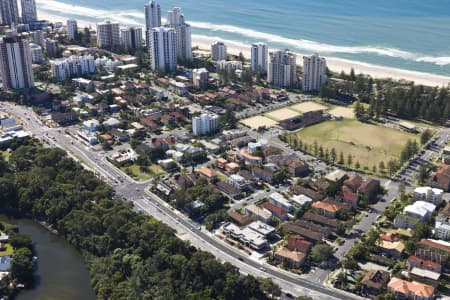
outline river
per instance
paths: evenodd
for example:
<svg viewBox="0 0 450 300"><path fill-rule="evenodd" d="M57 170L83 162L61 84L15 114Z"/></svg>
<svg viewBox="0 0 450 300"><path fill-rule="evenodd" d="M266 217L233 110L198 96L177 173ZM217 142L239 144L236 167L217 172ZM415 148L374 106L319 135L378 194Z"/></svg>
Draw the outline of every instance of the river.
<svg viewBox="0 0 450 300"><path fill-rule="evenodd" d="M4 221L18 226L21 233L25 233L30 235L34 244L35 250L35 254L38 258L38 266L35 273L37 285L34 289L20 291L17 300L76 300L80 299L87 300L92 300L96 299L95 294L90 283L90 276L87 267L78 251L65 240L53 234L37 223L33 221L25 219L10 219L0 215L0 221Z"/></svg>

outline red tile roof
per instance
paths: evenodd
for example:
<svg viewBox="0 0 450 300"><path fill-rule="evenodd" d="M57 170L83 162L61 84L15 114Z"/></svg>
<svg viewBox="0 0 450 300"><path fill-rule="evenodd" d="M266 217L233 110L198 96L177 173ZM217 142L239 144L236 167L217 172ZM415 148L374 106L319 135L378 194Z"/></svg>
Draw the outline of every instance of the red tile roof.
<svg viewBox="0 0 450 300"><path fill-rule="evenodd" d="M439 263L428 260L425 260L420 258L416 256L411 256L409 257L408 258L408 263L412 264L419 265L423 266L425 268L435 270L440 268L441 266Z"/></svg>
<svg viewBox="0 0 450 300"><path fill-rule="evenodd" d="M296 250L300 251L306 254L312 245L312 243L306 240L305 239L305 238L299 235L290 235L288 239L288 248L292 250Z"/></svg>
<svg viewBox="0 0 450 300"><path fill-rule="evenodd" d="M415 281L410 282L399 278L392 278L388 284L388 288L394 291L402 294L407 295L410 293L412 293L417 296L426 298L431 297L434 293L434 287L429 285L420 283Z"/></svg>
<svg viewBox="0 0 450 300"><path fill-rule="evenodd" d="M395 235L397 234L391 233L380 233L379 236L379 238L385 241L389 241L392 242L397 241L400 239Z"/></svg>
<svg viewBox="0 0 450 300"><path fill-rule="evenodd" d="M279 207L269 202L264 202L262 205L263 207L271 212L277 216L285 216L287 213L287 211L282 208Z"/></svg>

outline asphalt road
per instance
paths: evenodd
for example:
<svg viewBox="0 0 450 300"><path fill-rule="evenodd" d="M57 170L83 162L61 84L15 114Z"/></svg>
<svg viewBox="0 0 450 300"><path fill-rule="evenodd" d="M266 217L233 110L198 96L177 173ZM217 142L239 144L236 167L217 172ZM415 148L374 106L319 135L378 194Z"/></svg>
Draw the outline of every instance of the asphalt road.
<svg viewBox="0 0 450 300"><path fill-rule="evenodd" d="M125 199L134 203L136 209L154 217L175 229L179 237L190 242L195 246L211 253L221 260L231 263L240 269L242 273L262 277L270 277L284 290L294 295L307 295L317 299L362 299L355 295L331 288L303 279L296 275L253 260L247 256L207 233L197 229L197 225L188 219L182 214L166 206L162 200L152 194L148 194L145 190L147 184L137 182L120 172L112 165L104 161L102 155L94 151L88 146L81 143L76 139L66 134L63 130L45 127L32 111L22 106L15 106L10 103L0 103L0 109L10 113L22 119L26 129L33 133L36 138L47 141L52 146L57 146L65 150L73 157L78 160L85 166L94 171L115 189L117 193Z"/></svg>

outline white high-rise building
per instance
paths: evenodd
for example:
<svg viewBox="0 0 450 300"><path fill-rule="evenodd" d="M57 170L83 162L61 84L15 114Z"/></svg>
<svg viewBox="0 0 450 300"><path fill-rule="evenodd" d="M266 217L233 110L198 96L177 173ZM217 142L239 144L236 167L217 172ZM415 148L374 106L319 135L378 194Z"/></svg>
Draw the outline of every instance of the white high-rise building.
<svg viewBox="0 0 450 300"><path fill-rule="evenodd" d="M112 48L120 46L120 34L119 23L112 23L109 21L108 21L101 23L97 23L97 46L100 48Z"/></svg>
<svg viewBox="0 0 450 300"><path fill-rule="evenodd" d="M17 0L0 0L0 6L1 24L9 26L13 23L17 25L18 23L19 25L19 18Z"/></svg>
<svg viewBox="0 0 450 300"><path fill-rule="evenodd" d="M191 26L184 22L186 21L180 7L174 7L173 9L168 11L167 21L167 25L175 29L176 35L176 45L177 59L181 61L192 61L192 51L191 30Z"/></svg>
<svg viewBox="0 0 450 300"><path fill-rule="evenodd" d="M122 28L120 32L121 37L121 46L129 50L133 50L142 48L142 28L140 27L129 27L125 28Z"/></svg>
<svg viewBox="0 0 450 300"><path fill-rule="evenodd" d="M326 73L327 67L325 58L322 58L315 54L311 56L304 56L303 59L302 84L302 90L306 92L319 91L321 86L327 81L327 75Z"/></svg>
<svg viewBox="0 0 450 300"><path fill-rule="evenodd" d="M176 34L174 28L162 27L155 27L149 32L151 33L149 46L150 50L151 68L154 70L158 70L164 72L171 71L175 71L177 66L176 47Z"/></svg>
<svg viewBox="0 0 450 300"><path fill-rule="evenodd" d="M297 81L296 76L296 55L288 50L279 50L270 53L270 60L268 66L268 80L271 85L282 88L284 87L289 88L295 87Z"/></svg>
<svg viewBox="0 0 450 300"><path fill-rule="evenodd" d="M149 41L151 40L150 34L151 36L151 30L156 27L160 27L161 25L161 12L160 5L156 2L158 1L151 0L149 3L144 6L145 14L145 35L147 46L147 50L150 51L150 45Z"/></svg>
<svg viewBox="0 0 450 300"><path fill-rule="evenodd" d="M268 48L267 44L263 43L254 43L251 47L251 70L255 73L263 74L263 75L267 73L268 61Z"/></svg>
<svg viewBox="0 0 450 300"><path fill-rule="evenodd" d="M30 48L32 60L32 63L39 64L41 64L43 61L43 51L42 47L36 44L32 43L30 43Z"/></svg>
<svg viewBox="0 0 450 300"><path fill-rule="evenodd" d="M21 0L22 19L22 23L25 24L32 24L32 23L37 21L38 20L35 0Z"/></svg>
<svg viewBox="0 0 450 300"><path fill-rule="evenodd" d="M211 56L212 60L218 61L223 60L227 60L227 48L225 44L223 42L219 41L215 41L215 42L211 44Z"/></svg>
<svg viewBox="0 0 450 300"><path fill-rule="evenodd" d="M59 81L63 81L70 78L77 77L88 74L94 74L96 69L94 57L91 55L85 55L83 56L71 56L68 58L54 60L50 61L52 77Z"/></svg>
<svg viewBox="0 0 450 300"><path fill-rule="evenodd" d="M67 35L70 41L71 40L77 40L78 38L78 30L77 21L74 19L68 19L66 25L67 23Z"/></svg>
<svg viewBox="0 0 450 300"><path fill-rule="evenodd" d="M28 41L23 37L14 31L9 31L0 41L0 68L3 86L4 89L17 89L30 88L34 87L34 77L32 67L32 60L30 48Z"/></svg>
<svg viewBox="0 0 450 300"><path fill-rule="evenodd" d="M201 68L199 69L193 69L192 74L193 78L193 85L195 88L204 89L208 87L209 73L207 69L205 68Z"/></svg>
<svg viewBox="0 0 450 300"><path fill-rule="evenodd" d="M196 117L192 117L192 126L193 134L197 136L203 135L207 135L216 132L218 127L218 122L219 118L217 115L213 114L207 114L205 113L201 115Z"/></svg>

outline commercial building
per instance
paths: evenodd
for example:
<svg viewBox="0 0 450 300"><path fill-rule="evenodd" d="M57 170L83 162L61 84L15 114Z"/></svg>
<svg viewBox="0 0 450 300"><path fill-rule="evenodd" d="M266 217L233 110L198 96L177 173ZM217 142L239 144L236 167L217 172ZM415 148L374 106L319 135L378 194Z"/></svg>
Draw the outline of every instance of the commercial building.
<svg viewBox="0 0 450 300"><path fill-rule="evenodd" d="M193 134L197 136L203 135L207 135L216 132L218 127L218 122L219 118L217 115L213 114L208 114L204 113L204 114L192 118L192 126Z"/></svg>
<svg viewBox="0 0 450 300"><path fill-rule="evenodd" d="M211 44L211 56L212 60L219 61L223 60L227 60L227 48L225 44L223 42L219 41L216 41Z"/></svg>
<svg viewBox="0 0 450 300"><path fill-rule="evenodd" d="M276 87L285 88L291 88L295 87L297 82L296 73L297 68L296 63L296 55L288 50L279 50L270 53L268 68L268 80L270 84Z"/></svg>
<svg viewBox="0 0 450 300"><path fill-rule="evenodd" d="M302 82L302 90L306 92L310 92L319 91L321 86L327 81L327 75L326 73L327 67L325 58L322 58L315 54L311 56L304 56L303 59Z"/></svg>
<svg viewBox="0 0 450 300"><path fill-rule="evenodd" d="M49 57L55 57L58 55L59 51L58 45L58 41L53 39L47 38L45 38L43 42L45 51Z"/></svg>
<svg viewBox="0 0 450 300"><path fill-rule="evenodd" d="M222 227L224 234L242 242L243 243L256 250L260 250L267 246L267 241L264 236L249 228L240 229L240 228L232 223L227 223Z"/></svg>
<svg viewBox="0 0 450 300"><path fill-rule="evenodd" d="M78 38L78 32L77 21L74 19L68 19L66 23L67 29L67 35L70 41L71 40L77 40Z"/></svg>
<svg viewBox="0 0 450 300"><path fill-rule="evenodd" d="M156 2L158 1L151 0L153 1L149 1L149 3L144 6L145 14L145 35L147 46L147 50L149 51L150 49L151 31L153 28L160 27L161 25L161 12L160 5Z"/></svg>
<svg viewBox="0 0 450 300"><path fill-rule="evenodd" d="M113 23L109 21L106 21L102 23L97 23L97 47L101 48L105 48L109 49L114 48L120 46L120 36L119 23Z"/></svg>
<svg viewBox="0 0 450 300"><path fill-rule="evenodd" d="M205 89L208 87L209 81L209 73L207 69L205 68L202 68L198 69L193 69L192 74L193 86L196 88L201 89Z"/></svg>
<svg viewBox="0 0 450 300"><path fill-rule="evenodd" d="M28 41L23 36L19 35L14 31L9 31L0 41L0 65L3 87L5 89L21 89L34 87L34 77L32 67L32 60L30 47Z"/></svg>
<svg viewBox="0 0 450 300"><path fill-rule="evenodd" d="M36 44L32 43L30 43L30 52L31 50L32 63L39 64L41 64L42 63L44 58L43 56L43 52L42 47Z"/></svg>
<svg viewBox="0 0 450 300"><path fill-rule="evenodd" d="M37 14L36 5L35 0L21 0L22 19L22 23L25 24L31 24L34 22L38 21Z"/></svg>
<svg viewBox="0 0 450 300"><path fill-rule="evenodd" d="M258 73L264 75L267 73L268 61L268 48L267 44L259 42L260 43L256 43L252 44L251 49L251 69L254 73Z"/></svg>
<svg viewBox="0 0 450 300"><path fill-rule="evenodd" d="M160 27L155 27L150 30L149 50L150 52L151 66L152 70L156 71L157 70L163 72L175 71L177 66L176 45L176 34L174 28Z"/></svg>
<svg viewBox="0 0 450 300"><path fill-rule="evenodd" d="M134 50L142 48L142 28L138 27L129 27L125 28L120 29L120 36L121 46L129 50Z"/></svg>
<svg viewBox="0 0 450 300"><path fill-rule="evenodd" d="M33 42L38 45L42 47L44 47L44 32L41 30L37 30L33 32Z"/></svg>
<svg viewBox="0 0 450 300"><path fill-rule="evenodd" d="M17 0L1 0L0 2L0 6L1 24L4 25L9 26L13 23L15 24L19 24L19 18Z"/></svg>
<svg viewBox="0 0 450 300"><path fill-rule="evenodd" d="M167 25L175 30L176 34L175 36L176 52L177 57L178 61L183 62L187 62L192 61L192 51L191 30L191 26L185 22L186 21L180 7L175 7L168 11L167 21Z"/></svg>
<svg viewBox="0 0 450 300"><path fill-rule="evenodd" d="M75 77L79 77L83 75L95 73L96 68L94 58L92 55L86 55L82 56L71 56L68 58L59 59L50 61L52 77L59 81L63 81L67 79Z"/></svg>

